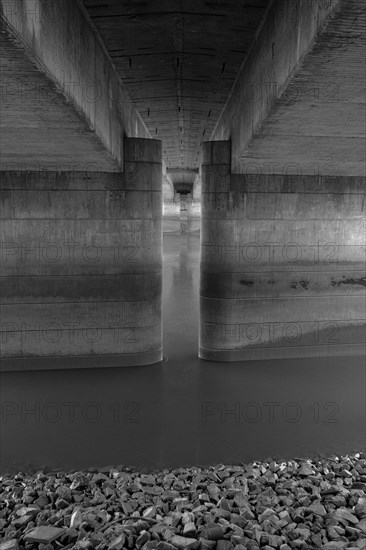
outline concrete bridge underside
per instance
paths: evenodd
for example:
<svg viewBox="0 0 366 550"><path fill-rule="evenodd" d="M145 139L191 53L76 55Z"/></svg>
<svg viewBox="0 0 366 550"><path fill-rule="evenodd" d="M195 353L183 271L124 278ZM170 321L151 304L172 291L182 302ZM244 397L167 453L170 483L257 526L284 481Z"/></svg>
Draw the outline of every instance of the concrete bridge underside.
<svg viewBox="0 0 366 550"><path fill-rule="evenodd" d="M144 2L108 0L1 0L1 171L1 369L25 369L98 365L101 357L106 365L148 364L162 360L161 305L163 221L196 230L201 220L201 324L198 355L205 359L229 361L261 358L353 354L365 353L365 107L364 66L366 5L356 0L217 0Z"/></svg>

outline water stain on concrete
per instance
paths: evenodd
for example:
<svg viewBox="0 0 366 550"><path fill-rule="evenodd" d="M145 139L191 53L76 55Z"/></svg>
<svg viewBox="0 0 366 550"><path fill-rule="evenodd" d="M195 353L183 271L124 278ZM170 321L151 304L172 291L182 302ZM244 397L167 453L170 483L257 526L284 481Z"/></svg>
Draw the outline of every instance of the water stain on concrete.
<svg viewBox="0 0 366 550"><path fill-rule="evenodd" d="M308 290L309 285L309 281L303 280L301 280L296 282L296 281L291 283L291 288L297 289L298 287L299 284L303 289Z"/></svg>
<svg viewBox="0 0 366 550"><path fill-rule="evenodd" d="M242 279L240 280L240 284L248 287L252 287L254 285L254 281Z"/></svg>
<svg viewBox="0 0 366 550"><path fill-rule="evenodd" d="M360 285L366 287L366 277L356 279L354 278L343 278L345 279L338 281L334 281L336 280L332 279L331 286L335 287L336 286L338 287L342 285Z"/></svg>

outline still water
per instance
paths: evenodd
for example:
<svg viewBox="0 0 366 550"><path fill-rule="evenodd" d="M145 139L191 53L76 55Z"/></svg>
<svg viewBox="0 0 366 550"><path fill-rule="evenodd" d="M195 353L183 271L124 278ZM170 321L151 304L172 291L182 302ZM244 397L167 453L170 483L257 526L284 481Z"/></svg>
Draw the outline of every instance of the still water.
<svg viewBox="0 0 366 550"><path fill-rule="evenodd" d="M280 458L351 452L365 448L365 358L361 356L257 361L242 363L211 363L197 359L199 260L199 233L182 234L166 233L164 237L164 362L144 367L91 369L2 373L0 379L2 410L0 429L0 461L2 472L43 467L75 469L121 464L152 468L244 462L271 456Z"/></svg>

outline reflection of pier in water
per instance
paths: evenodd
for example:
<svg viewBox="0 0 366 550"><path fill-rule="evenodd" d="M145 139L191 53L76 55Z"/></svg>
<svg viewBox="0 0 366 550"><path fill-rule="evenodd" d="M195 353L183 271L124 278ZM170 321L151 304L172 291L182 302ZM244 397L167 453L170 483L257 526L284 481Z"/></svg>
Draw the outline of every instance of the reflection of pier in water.
<svg viewBox="0 0 366 550"><path fill-rule="evenodd" d="M77 468L123 463L138 466L157 467L244 461L271 456L285 457L329 453L346 453L364 446L365 373L363 356L334 357L219 363L197 359L198 323L199 240L198 234L179 235L166 234L164 238L164 339L165 361L146 367L107 368L58 371L2 373L0 390L2 403L1 462L3 468L22 469L27 462L36 466L47 464L53 467ZM352 329L341 330L342 338L347 338Z"/></svg>

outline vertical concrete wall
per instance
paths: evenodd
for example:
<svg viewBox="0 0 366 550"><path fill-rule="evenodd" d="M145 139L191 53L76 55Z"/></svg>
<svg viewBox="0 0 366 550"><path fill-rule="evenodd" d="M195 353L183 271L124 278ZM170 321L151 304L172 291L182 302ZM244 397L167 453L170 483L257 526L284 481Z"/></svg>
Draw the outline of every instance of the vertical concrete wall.
<svg viewBox="0 0 366 550"><path fill-rule="evenodd" d="M10 369L139 365L161 361L162 355L161 306L162 264L162 229L161 142L156 140L132 138L124 140L124 173L38 172L1 172L1 352L0 369Z"/></svg>
<svg viewBox="0 0 366 550"><path fill-rule="evenodd" d="M328 178L323 176L246 175L230 173L231 157L229 141L203 143L200 323L199 357L211 360L234 361L249 359L335 355L365 353L365 289L366 285L365 178L357 177Z"/></svg>
<svg viewBox="0 0 366 550"><path fill-rule="evenodd" d="M192 199L191 198L190 194L184 195L186 194L180 194L180 233L185 235L188 231L188 206Z"/></svg>
<svg viewBox="0 0 366 550"><path fill-rule="evenodd" d="M201 217L201 205L200 201L192 199L187 202L187 229L188 233L200 231Z"/></svg>
<svg viewBox="0 0 366 550"><path fill-rule="evenodd" d="M163 173L162 182L163 198L164 202L168 200L168 203L174 199L174 186L167 172L166 166L164 162L163 163Z"/></svg>

